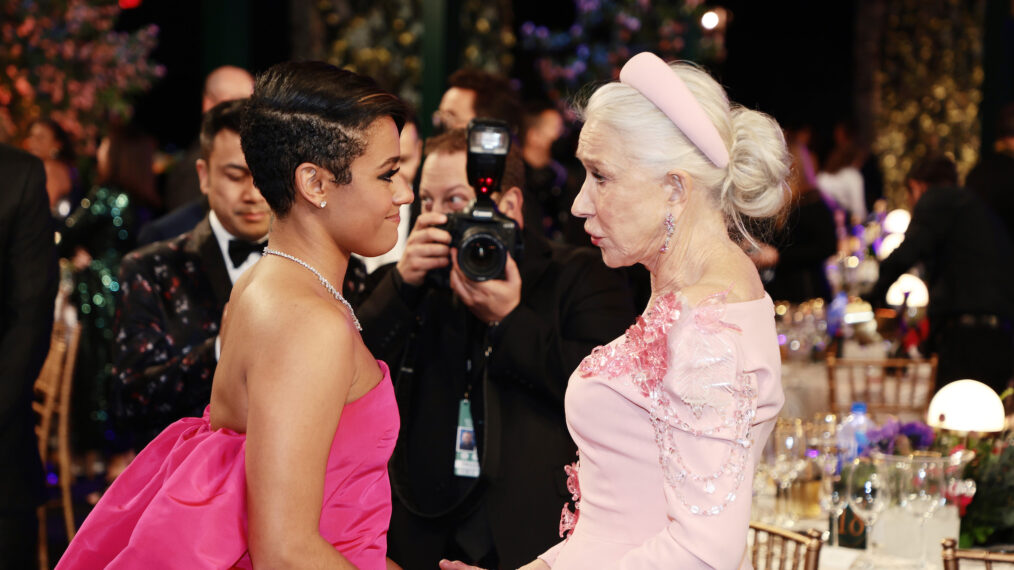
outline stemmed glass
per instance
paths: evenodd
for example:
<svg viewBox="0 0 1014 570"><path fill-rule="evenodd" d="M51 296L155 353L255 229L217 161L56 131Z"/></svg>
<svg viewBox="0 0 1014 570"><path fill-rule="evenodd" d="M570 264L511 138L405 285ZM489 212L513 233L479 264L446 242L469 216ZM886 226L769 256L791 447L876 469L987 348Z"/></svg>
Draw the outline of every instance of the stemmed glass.
<svg viewBox="0 0 1014 570"><path fill-rule="evenodd" d="M847 499L847 495L840 468L837 445L837 416L833 413L826 412L815 414L814 425L815 432L813 446L819 450L819 454L816 458L820 476L820 483L819 504L822 511L827 514L830 519L830 537L832 546L837 546L839 542L838 530L840 518L844 511Z"/></svg>
<svg viewBox="0 0 1014 570"><path fill-rule="evenodd" d="M806 445L802 421L798 419L789 419L779 418L769 440L767 450L767 470L776 484L776 503L777 523L786 526L791 526L792 518L788 511L788 489L805 466L805 451Z"/></svg>
<svg viewBox="0 0 1014 570"><path fill-rule="evenodd" d="M926 556L926 532L925 523L946 502L945 493L946 480L945 473L946 458L916 457L910 459L902 471L902 478L899 498L902 505L908 512L919 519L920 535L920 568L926 568L928 563Z"/></svg>
<svg viewBox="0 0 1014 570"><path fill-rule="evenodd" d="M820 447L821 453L827 453L830 448L837 446L837 418L836 414L827 412L828 413L819 413L814 416L814 424L816 432L816 440Z"/></svg>
<svg viewBox="0 0 1014 570"><path fill-rule="evenodd" d="M864 556L854 562L851 568L874 568L875 545L873 539L874 525L881 514L889 506L891 499L890 484L888 480L888 466L882 462L875 461L868 457L859 457L852 462L848 480L848 504L856 515L862 519L866 527L866 551Z"/></svg>
<svg viewBox="0 0 1014 570"><path fill-rule="evenodd" d="M818 463L820 467L820 486L819 503L822 511L827 513L830 519L831 546L839 546L839 521L846 507L847 495L845 481L843 481L836 449L837 448L825 448L824 452L818 457Z"/></svg>

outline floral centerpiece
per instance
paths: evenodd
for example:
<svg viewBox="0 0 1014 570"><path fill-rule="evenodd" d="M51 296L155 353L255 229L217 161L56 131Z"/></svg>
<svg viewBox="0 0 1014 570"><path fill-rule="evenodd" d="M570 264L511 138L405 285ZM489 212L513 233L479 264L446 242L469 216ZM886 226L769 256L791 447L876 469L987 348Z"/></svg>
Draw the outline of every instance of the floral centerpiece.
<svg viewBox="0 0 1014 570"><path fill-rule="evenodd" d="M975 482L975 494L963 509L960 536L960 548L1006 544L1014 544L1014 444L1014 432L1009 431L998 435L971 442L968 446L976 452L976 456L965 468L964 477Z"/></svg>
<svg viewBox="0 0 1014 570"><path fill-rule="evenodd" d="M909 455L916 451L930 451L937 437L933 428L924 423L915 421L902 424L898 419L892 417L880 427L866 432L869 444L866 450L867 454L873 451L878 451L887 455Z"/></svg>
<svg viewBox="0 0 1014 570"><path fill-rule="evenodd" d="M921 451L933 451L954 458L959 451L972 458L962 470L958 468L950 476L947 495L949 501L957 505L961 516L960 547L965 548L1014 543L1014 444L1014 431L970 439L952 432L936 433L934 429L921 422L902 423L892 418L882 426L867 432L869 444L865 453L879 452L887 455L902 456Z"/></svg>

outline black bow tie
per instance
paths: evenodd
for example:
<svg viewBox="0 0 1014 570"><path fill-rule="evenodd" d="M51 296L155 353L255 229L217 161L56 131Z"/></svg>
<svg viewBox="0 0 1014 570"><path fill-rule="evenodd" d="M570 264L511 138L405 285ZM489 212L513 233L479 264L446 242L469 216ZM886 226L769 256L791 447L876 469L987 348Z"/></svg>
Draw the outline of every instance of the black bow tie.
<svg viewBox="0 0 1014 570"><path fill-rule="evenodd" d="M266 244L263 242L251 242L243 240L234 239L230 239L228 245L228 253L233 266L237 268L244 263L251 254L262 252Z"/></svg>

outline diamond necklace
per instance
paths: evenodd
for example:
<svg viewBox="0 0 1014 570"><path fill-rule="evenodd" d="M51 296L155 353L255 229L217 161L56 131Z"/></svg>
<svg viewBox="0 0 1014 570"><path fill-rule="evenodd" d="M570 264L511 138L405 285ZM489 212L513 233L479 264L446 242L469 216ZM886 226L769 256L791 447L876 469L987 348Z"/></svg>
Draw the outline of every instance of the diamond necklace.
<svg viewBox="0 0 1014 570"><path fill-rule="evenodd" d="M294 256L275 250L265 248L263 251L264 254L274 255L288 259L304 267L316 275L323 286L339 301L346 307L350 315L357 330L362 331L362 328L351 305L341 294L321 273L304 261Z"/></svg>

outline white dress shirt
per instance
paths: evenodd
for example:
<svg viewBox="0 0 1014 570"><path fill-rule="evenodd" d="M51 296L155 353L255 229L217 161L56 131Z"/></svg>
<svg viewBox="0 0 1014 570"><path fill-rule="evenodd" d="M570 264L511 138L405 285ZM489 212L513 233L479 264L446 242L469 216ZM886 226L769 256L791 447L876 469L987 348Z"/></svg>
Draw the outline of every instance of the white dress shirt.
<svg viewBox="0 0 1014 570"><path fill-rule="evenodd" d="M226 230L213 210L209 212L209 221L214 235L219 247L231 282L234 284L244 271L250 268L262 257L262 253L256 252L252 253L243 263L238 266L234 266L228 252L229 241L233 239L238 239ZM215 355L216 361L220 359L221 351L221 337L216 335L215 350Z"/></svg>
<svg viewBox="0 0 1014 570"><path fill-rule="evenodd" d="M222 254L225 265L232 283L236 282L242 273L254 265L260 258L262 254L258 252L251 254L243 263L238 266L233 266L228 250L229 241L233 239L238 239L226 230L213 210L209 214L210 225L217 241Z"/></svg>

